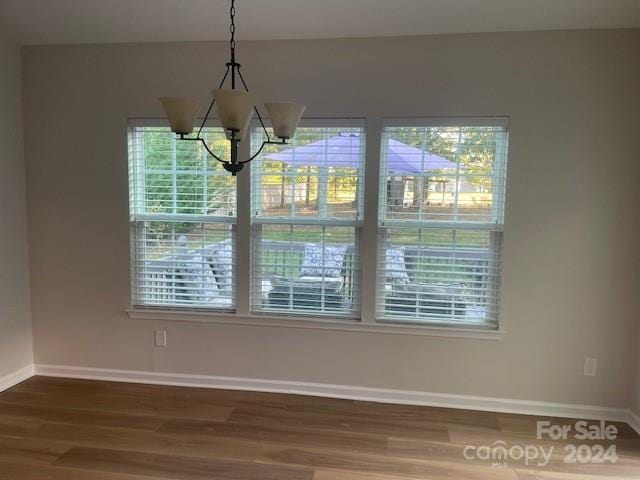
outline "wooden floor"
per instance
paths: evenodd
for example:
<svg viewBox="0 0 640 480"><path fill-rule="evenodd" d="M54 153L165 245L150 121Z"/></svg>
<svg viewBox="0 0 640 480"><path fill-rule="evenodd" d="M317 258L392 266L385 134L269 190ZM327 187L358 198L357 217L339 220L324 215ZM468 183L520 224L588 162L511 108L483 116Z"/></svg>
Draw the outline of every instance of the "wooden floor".
<svg viewBox="0 0 640 480"><path fill-rule="evenodd" d="M289 395L34 377L0 394L0 480L136 480L171 479L281 480L503 479L526 480L541 479L640 478L640 438L625 424L616 424L620 434L615 443L619 460L613 464L564 464L565 443L548 440L536 440L536 417L435 408L393 405ZM464 459L465 446L492 446L503 440L508 448L525 445L554 449L548 466L526 465L524 459L507 459L507 465L492 466L492 460ZM555 423L574 424L576 420L554 419Z"/></svg>

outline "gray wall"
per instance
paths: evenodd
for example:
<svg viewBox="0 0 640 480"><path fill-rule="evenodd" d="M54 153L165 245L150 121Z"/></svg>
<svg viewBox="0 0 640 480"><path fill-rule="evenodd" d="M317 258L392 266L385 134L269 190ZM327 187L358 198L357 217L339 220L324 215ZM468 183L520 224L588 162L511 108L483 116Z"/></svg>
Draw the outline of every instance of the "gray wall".
<svg viewBox="0 0 640 480"><path fill-rule="evenodd" d="M26 198L23 147L21 82L21 63L19 47L0 37L0 378L31 364L33 360L30 312Z"/></svg>
<svg viewBox="0 0 640 480"><path fill-rule="evenodd" d="M157 96L195 94L205 102L226 60L226 43L32 47L24 49L25 130L29 188L34 336L37 363L303 381L626 407L633 402L636 370L639 204L638 90L640 30L621 31L523 33L316 41L241 42L238 51L249 86L264 98L294 98L308 103L307 116L346 116L511 115L511 143L504 250L502 317L506 335L499 341L251 326L202 324L129 319L125 312L129 302L129 249L126 138L126 117L161 117ZM154 328L168 329L169 347L160 350L151 346ZM584 357L599 358L598 377L582 376Z"/></svg>

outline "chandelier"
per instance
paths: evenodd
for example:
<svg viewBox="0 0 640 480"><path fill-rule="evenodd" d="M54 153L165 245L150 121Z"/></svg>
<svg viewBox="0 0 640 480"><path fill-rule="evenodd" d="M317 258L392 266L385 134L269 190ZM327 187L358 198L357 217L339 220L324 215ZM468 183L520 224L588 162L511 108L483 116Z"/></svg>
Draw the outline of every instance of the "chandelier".
<svg viewBox="0 0 640 480"><path fill-rule="evenodd" d="M256 105L256 98L250 93L241 71L241 64L236 62L235 47L235 0L231 0L230 13L230 60L226 64L226 69L218 88L213 91L213 97L195 137L189 135L193 132L195 120L200 108L198 102L192 98L163 97L159 99L165 110L171 129L180 140L200 142L211 156L222 164L223 168L234 176L243 169L245 164L256 158L267 144L287 144L287 140L293 137L298 123L306 107L302 104L291 102L266 102L264 106L270 118L274 134L279 140L272 140L268 132L262 117ZM202 137L201 133L214 106L227 138L230 143L230 158L226 160L216 155ZM243 160L238 159L238 145L247 135L254 110L266 137L255 154ZM227 79L230 79L230 89L223 88ZM239 79L242 88L236 88Z"/></svg>

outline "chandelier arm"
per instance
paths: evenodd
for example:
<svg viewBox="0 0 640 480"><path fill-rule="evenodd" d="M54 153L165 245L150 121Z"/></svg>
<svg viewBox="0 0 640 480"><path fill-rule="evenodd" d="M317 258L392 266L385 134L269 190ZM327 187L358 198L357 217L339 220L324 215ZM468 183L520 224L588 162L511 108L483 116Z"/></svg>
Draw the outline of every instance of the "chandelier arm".
<svg viewBox="0 0 640 480"><path fill-rule="evenodd" d="M193 138L186 137L184 134L180 134L180 140L192 141L196 141L201 143L209 154L216 160L219 162L224 163L231 163L227 161L222 159L215 154L213 152L209 147L204 139L199 137Z"/></svg>
<svg viewBox="0 0 640 480"><path fill-rule="evenodd" d="M271 141L273 140L264 141L256 153L246 160L238 162L239 164L243 164L251 162L253 160L260 155L260 154L266 145L271 144L283 145L287 145L286 141L287 140L283 139L279 141Z"/></svg>
<svg viewBox="0 0 640 480"><path fill-rule="evenodd" d="M224 164L225 163L229 163L229 162L222 159L216 155L212 151L207 144L204 139L200 138L196 139L199 140L210 155L219 162Z"/></svg>
<svg viewBox="0 0 640 480"><path fill-rule="evenodd" d="M265 134L268 142L272 142L263 120L257 107L257 106L254 105L254 110L257 116ZM238 66L238 74L241 81L246 91L249 92L248 86L247 85L241 72L240 66Z"/></svg>
<svg viewBox="0 0 640 480"><path fill-rule="evenodd" d="M204 127L210 113L215 103L215 98L213 98L209 105L209 106L200 126L197 133L197 138L200 138L200 135Z"/></svg>
<svg viewBox="0 0 640 480"><path fill-rule="evenodd" d="M257 116L265 134L267 138L267 141L271 142L271 139L265 125L257 106L254 105L254 110Z"/></svg>
<svg viewBox="0 0 640 480"><path fill-rule="evenodd" d="M243 164L251 162L254 159L261 153L267 143L268 142L263 142L259 149L257 151L254 155L250 157L246 160L238 162L238 163Z"/></svg>
<svg viewBox="0 0 640 480"><path fill-rule="evenodd" d="M212 100L204 117L197 134L197 137L200 138L200 135L204 127L210 113L214 105L215 101L215 96ZM219 85L218 88L219 89L222 87L228 75L229 71L229 67L227 64L225 72Z"/></svg>

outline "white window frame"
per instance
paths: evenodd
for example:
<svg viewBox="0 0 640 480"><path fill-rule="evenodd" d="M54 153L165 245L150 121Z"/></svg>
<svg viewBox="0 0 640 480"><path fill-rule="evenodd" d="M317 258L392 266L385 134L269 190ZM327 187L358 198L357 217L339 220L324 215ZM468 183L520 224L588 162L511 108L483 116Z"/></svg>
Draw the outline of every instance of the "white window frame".
<svg viewBox="0 0 640 480"><path fill-rule="evenodd" d="M507 133L505 150L500 152L506 157L497 163L498 167L506 170L509 156L509 117L455 117L401 118L383 118L380 141L383 141L382 132L383 128L407 127L503 127ZM502 254L502 242L504 230L504 205L496 222L479 223L473 222L467 224L467 229L475 229L489 233L491 245L499 258ZM436 224L442 228L464 231L466 228L460 228L461 222L453 222L433 221L429 222L417 221L381 221L379 217L376 226L379 241L381 232L387 229L401 228L410 228L429 229L429 223ZM499 318L501 293L501 273L493 282L493 286L488 289L497 291L495 301L498 315L494 323L478 324L478 328L496 331L500 332L502 327L501 319ZM419 323L416 319L410 323L416 323L423 327L443 326L445 328L469 327L475 324L462 322L450 322L445 319L430 319L424 316ZM497 174L494 178L502 181L497 182L494 191L494 197L500 199L506 203L506 176ZM380 191L382 187L381 165L378 164L378 176L380 180L378 186L379 207L386 204L387 191ZM375 311L375 318L377 323L392 323L400 321L391 317L384 317L380 311ZM378 265L383 251L378 244Z"/></svg>
<svg viewBox="0 0 640 480"><path fill-rule="evenodd" d="M358 290L358 302L357 309L343 315L327 313L327 314L299 311L284 311L280 312L273 310L250 309L251 314L256 316L279 317L283 315L289 318L325 318L352 321L361 321L361 272L362 260L361 256L362 242L363 219L366 214L366 209L364 205L364 181L363 181L358 192L357 200L359 209L355 218L342 220L313 217L309 218L301 217L293 220L289 219L272 218L264 217L252 223L250 234L253 239L255 225L313 225L330 227L335 226L354 227L354 247L358 261L358 264L354 270L354 282L353 287ZM366 141L366 123L364 118L303 118L297 128L360 128ZM258 279L251 276L251 289L258 289ZM365 155L362 167L366 171L366 145L362 145ZM251 254L251 260L256 259L256 249L252 245ZM260 126L254 122L252 126L252 131ZM364 180L365 173L361 171L358 175ZM257 295L253 290L251 296ZM254 161L260 161L259 157Z"/></svg>
<svg viewBox="0 0 640 480"><path fill-rule="evenodd" d="M502 318L497 328L463 325L450 326L433 324L410 325L404 324L390 324L376 321L376 283L378 243L379 178L382 135L383 126L504 126L509 130L509 119L505 116L467 117L463 116L395 117L381 117L369 116L364 119L365 148L364 197L364 215L362 220L360 253L361 257L360 304L360 318L355 318L255 313L250 312L250 289L241 287L251 285L251 207L250 162L237 178L237 209L236 224L237 232L247 232L236 236L236 264L235 273L238 287L236 291L235 312L222 312L211 310L177 308L141 308L133 306L127 309L128 316L135 319L143 319L222 324L264 326L279 328L294 328L367 332L371 333L498 340L504 337L506 321ZM337 122L362 121L362 117L320 117L304 119L302 125L320 126L324 123L335 127ZM250 141L239 143L238 153L242 157L248 157L251 150ZM166 125L166 120L134 120L132 124L153 126L154 121L161 125Z"/></svg>
<svg viewBox="0 0 640 480"><path fill-rule="evenodd" d="M149 119L137 118L127 120L127 156L128 170L129 207L130 261L130 299L131 305L127 312L137 311L142 312L163 310L169 311L173 310L187 313L200 312L206 312L214 314L233 314L237 312L236 304L237 300L237 270L232 263L232 292L231 305L215 306L185 306L177 304L169 304L160 306L139 304L136 302L139 296L137 291L138 277L138 255L136 251L136 242L144 223L150 221L163 221L168 220L220 225L224 224L231 225L231 239L237 238L237 224L238 210L236 205L236 217L197 215L149 214L136 212L135 206L140 200L137 196L145 193L144 187L131 190L131 183L140 181L141 176L137 171L139 165L129 157L130 137L131 133L135 128L146 127L167 127L166 120L153 118ZM217 128L222 127L219 122L208 120L204 127ZM237 257L237 252L233 249L232 255ZM196 123L200 125L201 121L199 118ZM237 183L236 185L236 203L237 201Z"/></svg>

